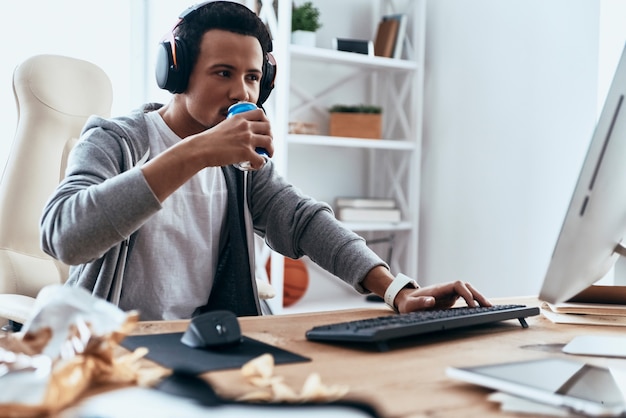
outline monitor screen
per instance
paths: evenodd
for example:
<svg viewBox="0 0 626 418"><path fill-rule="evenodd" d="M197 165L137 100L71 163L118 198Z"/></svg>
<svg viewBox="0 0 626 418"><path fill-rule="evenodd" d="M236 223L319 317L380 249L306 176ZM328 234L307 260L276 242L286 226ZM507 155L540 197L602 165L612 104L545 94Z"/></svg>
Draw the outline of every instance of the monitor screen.
<svg viewBox="0 0 626 418"><path fill-rule="evenodd" d="M553 303L558 303L566 301L605 276L610 270L619 256L620 251L626 255L621 244L626 234L626 106L624 102L626 94L626 48L619 62L573 193L539 296L541 300Z"/></svg>

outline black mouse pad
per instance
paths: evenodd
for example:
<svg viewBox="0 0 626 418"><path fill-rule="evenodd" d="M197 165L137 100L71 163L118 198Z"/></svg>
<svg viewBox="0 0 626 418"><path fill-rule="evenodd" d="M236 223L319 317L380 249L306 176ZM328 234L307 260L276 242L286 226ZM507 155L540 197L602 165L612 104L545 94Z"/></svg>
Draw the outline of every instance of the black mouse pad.
<svg viewBox="0 0 626 418"><path fill-rule="evenodd" d="M199 374L210 371L239 368L252 359L266 353L273 354L275 364L282 364L311 361L308 358L244 336L242 342L236 345L217 349L199 348L192 348L185 345L180 341L183 333L176 333L128 336L121 342L122 346L130 350L142 347L148 348L147 358L167 368L175 370L183 370L190 373Z"/></svg>

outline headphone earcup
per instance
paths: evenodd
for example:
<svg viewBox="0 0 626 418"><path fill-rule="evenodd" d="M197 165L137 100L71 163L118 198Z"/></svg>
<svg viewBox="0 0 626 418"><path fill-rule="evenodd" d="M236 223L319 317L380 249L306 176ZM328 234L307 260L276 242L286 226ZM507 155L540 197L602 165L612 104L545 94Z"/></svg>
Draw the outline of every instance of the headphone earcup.
<svg viewBox="0 0 626 418"><path fill-rule="evenodd" d="M160 44L157 53L155 73L157 84L160 88L165 89L172 93L183 93L187 87L189 67L186 57L187 57L185 45L183 41L178 38L174 39L175 45L176 61L174 58L170 41L165 41Z"/></svg>
<svg viewBox="0 0 626 418"><path fill-rule="evenodd" d="M271 53L268 53L267 57L264 61L263 70L263 75L261 80L259 97L257 103L258 106L262 106L264 102L268 99L270 94L274 87L276 74L276 64L274 58Z"/></svg>

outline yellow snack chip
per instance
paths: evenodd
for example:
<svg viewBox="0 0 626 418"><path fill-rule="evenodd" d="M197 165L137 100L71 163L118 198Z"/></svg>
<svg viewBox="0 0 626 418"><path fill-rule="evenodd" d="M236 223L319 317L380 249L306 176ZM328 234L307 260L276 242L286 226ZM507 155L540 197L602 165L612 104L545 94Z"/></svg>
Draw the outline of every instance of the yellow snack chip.
<svg viewBox="0 0 626 418"><path fill-rule="evenodd" d="M337 400L346 395L349 391L349 387L340 385L328 386L324 385L318 373L311 373L306 379L299 393L285 383L283 377L279 376L273 376L274 366L274 360L272 354L264 354L249 361L242 366L241 373L247 379L249 383L258 388L268 388L264 391L260 390L255 390L239 397L237 401L245 401L298 402L314 401L317 402L325 402Z"/></svg>
<svg viewBox="0 0 626 418"><path fill-rule="evenodd" d="M274 365L274 359L272 355L268 353L266 353L249 361L243 365L241 371L244 377L251 377L255 376L267 379L273 375Z"/></svg>

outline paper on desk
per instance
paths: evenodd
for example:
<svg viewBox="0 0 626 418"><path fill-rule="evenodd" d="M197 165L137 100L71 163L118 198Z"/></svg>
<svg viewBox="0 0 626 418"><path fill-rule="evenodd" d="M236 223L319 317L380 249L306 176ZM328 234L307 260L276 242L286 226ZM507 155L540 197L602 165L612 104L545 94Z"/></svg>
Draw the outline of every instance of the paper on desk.
<svg viewBox="0 0 626 418"><path fill-rule="evenodd" d="M616 315L581 314L563 313L556 312L552 309L551 305L547 303L543 303L541 307L541 314L554 323L567 324L596 325L626 326L626 316Z"/></svg>
<svg viewBox="0 0 626 418"><path fill-rule="evenodd" d="M122 384L133 384L138 382L139 360L145 354L145 350L138 350L118 357L115 352L120 340L133 328L139 316L136 312L125 313L117 307L97 298L83 288L58 285L50 285L41 290L37 298L32 316L27 320L19 334L10 333L0 336L0 389L0 416L25 417L52 416L61 408L72 403L90 386L109 383Z"/></svg>
<svg viewBox="0 0 626 418"><path fill-rule="evenodd" d="M493 402L500 403L500 407L502 411L507 412L521 413L534 416L539 415L562 417L573 417L577 416L570 413L565 409L543 404L501 392L495 392L487 396L488 400Z"/></svg>
<svg viewBox="0 0 626 418"><path fill-rule="evenodd" d="M555 304L544 302L544 304L548 306L551 311L558 313L581 314L604 315L613 315L626 317L626 308L623 304L605 303L570 302L564 302Z"/></svg>

